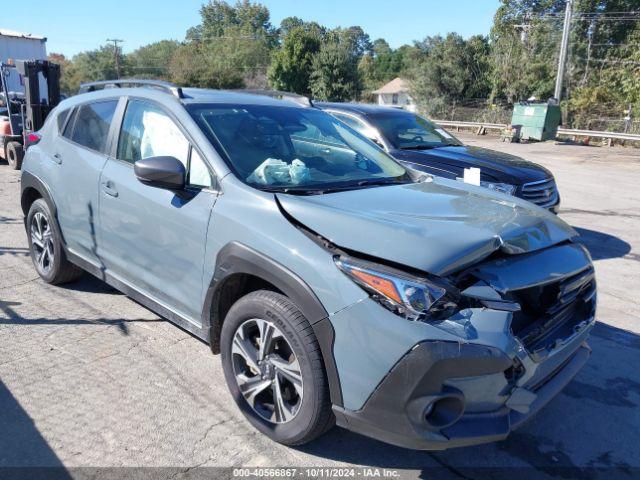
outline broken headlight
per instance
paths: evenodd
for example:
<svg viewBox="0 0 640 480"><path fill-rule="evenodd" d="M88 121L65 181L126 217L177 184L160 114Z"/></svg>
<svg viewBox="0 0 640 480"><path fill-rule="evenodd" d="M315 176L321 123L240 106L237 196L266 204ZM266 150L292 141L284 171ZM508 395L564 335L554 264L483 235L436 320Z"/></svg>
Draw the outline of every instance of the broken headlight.
<svg viewBox="0 0 640 480"><path fill-rule="evenodd" d="M415 276L401 271L377 264L340 256L335 259L336 265L357 284L370 294L373 299L391 311L410 320L435 320L447 318L458 310L457 299L459 295L455 289L440 279L430 279L420 276Z"/></svg>

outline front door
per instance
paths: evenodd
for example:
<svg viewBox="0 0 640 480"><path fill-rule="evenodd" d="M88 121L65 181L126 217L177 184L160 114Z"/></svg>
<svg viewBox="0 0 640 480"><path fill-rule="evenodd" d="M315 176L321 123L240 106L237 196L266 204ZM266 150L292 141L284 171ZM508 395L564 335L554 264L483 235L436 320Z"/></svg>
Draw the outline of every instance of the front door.
<svg viewBox="0 0 640 480"><path fill-rule="evenodd" d="M101 197L100 208L99 253L107 273L199 326L203 291L203 263L210 217L217 195L213 188L212 174L199 153L190 143L177 123L159 105L141 100L130 100L125 111L117 145L116 158L108 160L100 179ZM144 185L134 176L134 161L153 156L173 156L184 163L188 173L188 186L183 192L176 192Z"/></svg>

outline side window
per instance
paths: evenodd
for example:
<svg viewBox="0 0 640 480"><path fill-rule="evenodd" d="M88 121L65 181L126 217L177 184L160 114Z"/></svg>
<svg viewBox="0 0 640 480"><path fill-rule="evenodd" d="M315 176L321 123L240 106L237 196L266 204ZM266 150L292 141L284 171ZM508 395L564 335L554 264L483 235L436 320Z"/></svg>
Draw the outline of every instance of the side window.
<svg viewBox="0 0 640 480"><path fill-rule="evenodd" d="M212 187L213 185L211 175L204 161L196 149L192 148L191 151L189 173L188 184L193 186L202 187Z"/></svg>
<svg viewBox="0 0 640 480"><path fill-rule="evenodd" d="M118 142L117 155L118 159L133 163L138 160L155 156L172 156L180 160L187 167L190 144L172 119L159 108L147 102L132 100L127 106Z"/></svg>
<svg viewBox="0 0 640 480"><path fill-rule="evenodd" d="M66 109L58 114L57 117L57 122L58 132L62 134L62 130L65 125L65 121L69 116L71 109Z"/></svg>
<svg viewBox="0 0 640 480"><path fill-rule="evenodd" d="M332 115L355 130L362 134L366 136L367 128L365 124L361 121L351 116L338 113L332 113Z"/></svg>
<svg viewBox="0 0 640 480"><path fill-rule="evenodd" d="M107 141L110 126L117 104L117 99L108 101L85 104L79 107L75 119L71 140L83 146L96 151L104 153L106 151Z"/></svg>
<svg viewBox="0 0 640 480"><path fill-rule="evenodd" d="M300 128L300 130L290 135L292 140L301 140L318 144L326 144L334 146L342 146L343 142L338 138L337 139L334 135L323 133L314 125L305 121L300 122L301 127L305 127L304 129Z"/></svg>

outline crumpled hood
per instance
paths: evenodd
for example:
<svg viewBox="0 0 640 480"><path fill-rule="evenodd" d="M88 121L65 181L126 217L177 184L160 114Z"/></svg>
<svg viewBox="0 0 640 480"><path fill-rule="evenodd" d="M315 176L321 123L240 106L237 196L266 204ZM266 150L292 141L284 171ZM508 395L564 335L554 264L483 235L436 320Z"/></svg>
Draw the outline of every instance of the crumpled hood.
<svg viewBox="0 0 640 480"><path fill-rule="evenodd" d="M559 243L577 235L571 227L551 213L528 202L450 180L435 177L423 183L387 186L310 196L276 195L282 208L297 221L340 247L401 264L437 275L445 275L475 263L497 250L510 254L518 254L541 249Z"/></svg>

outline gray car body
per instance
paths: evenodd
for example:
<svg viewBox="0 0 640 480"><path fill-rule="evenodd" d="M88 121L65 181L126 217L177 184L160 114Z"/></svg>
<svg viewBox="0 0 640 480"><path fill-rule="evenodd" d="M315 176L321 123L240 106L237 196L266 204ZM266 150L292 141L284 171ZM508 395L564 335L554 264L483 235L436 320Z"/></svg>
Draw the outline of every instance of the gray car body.
<svg viewBox="0 0 640 480"><path fill-rule="evenodd" d="M75 96L62 102L43 128L41 142L29 148L23 166L23 207L28 200L29 188L38 189L54 209L70 259L137 298L206 341L215 342L210 325L210 291L221 278L221 253L231 245L240 245L270 260L300 279L321 304L334 332L331 346L322 354L331 355L337 371L339 395L332 391L336 412L359 412L393 367L419 343L438 341L489 346L500 350L508 359L520 359L526 370L515 388L524 387L563 363L584 341L595 319L591 318L541 360L533 358L509 330L513 313L489 308L470 308L439 324L405 320L382 307L335 266L334 254L313 238L315 234L338 247L435 275L448 275L477 265L487 280L474 285L475 297L500 298L501 291L565 277L591 263L586 251L572 242L577 233L554 215L523 200L441 178L429 177L418 183L302 197L256 190L238 179L183 107L188 102L284 105L284 101L246 94L185 89L185 100L154 89L124 88L99 91ZM117 119L129 97L152 102L167 112L206 161L215 179L215 188L201 190L186 202L173 192L146 186L136 180L132 167L114 158L118 125L112 125L107 153L101 155L74 144L59 134L56 113L87 102L118 99ZM507 385L503 375L484 378L480 384L471 380L452 380L470 399L467 409L487 411L504 407L510 394L495 394ZM106 193L108 186L118 191L118 197ZM488 379L496 385L483 389ZM312 324L325 319L311 317ZM290 108L303 108L291 102Z"/></svg>

